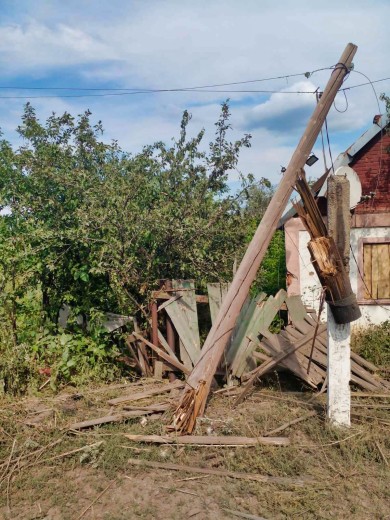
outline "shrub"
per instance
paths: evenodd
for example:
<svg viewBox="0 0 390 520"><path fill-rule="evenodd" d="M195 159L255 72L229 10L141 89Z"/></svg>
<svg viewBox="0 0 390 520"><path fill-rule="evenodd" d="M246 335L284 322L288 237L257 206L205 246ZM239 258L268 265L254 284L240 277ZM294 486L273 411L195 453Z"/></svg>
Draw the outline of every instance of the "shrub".
<svg viewBox="0 0 390 520"><path fill-rule="evenodd" d="M379 325L371 325L367 328L354 330L352 333L351 344L352 350L362 356L362 357L378 366L389 367L390 365L390 319Z"/></svg>

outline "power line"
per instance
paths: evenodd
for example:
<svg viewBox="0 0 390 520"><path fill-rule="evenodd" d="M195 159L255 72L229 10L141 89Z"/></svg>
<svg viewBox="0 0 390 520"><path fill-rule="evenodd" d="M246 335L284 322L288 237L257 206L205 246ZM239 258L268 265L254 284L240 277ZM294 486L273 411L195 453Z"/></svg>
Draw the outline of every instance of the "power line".
<svg viewBox="0 0 390 520"><path fill-rule="evenodd" d="M31 96L27 95L23 96L0 96L0 99L36 99L59 98L80 98L103 97L125 96L141 94L146 94L165 93L169 92L173 93L178 92L211 93L254 93L277 94L314 94L316 91L288 91L266 90L218 90L204 89L200 90L188 89L157 89L153 90L145 91L121 92L115 93L95 94L63 95L43 95Z"/></svg>
<svg viewBox="0 0 390 520"><path fill-rule="evenodd" d="M330 70L334 67L324 67L308 72L303 72L291 74L286 74L272 77L224 83L204 85L192 87L184 87L165 89L152 89L141 87L133 88L107 88L85 87L30 87L8 86L0 86L0 89L27 90L64 90L87 91L140 91L144 92L167 91L176 91L189 90L220 87L263 82L281 79L286 79L301 76L308 78L317 72L326 70Z"/></svg>
<svg viewBox="0 0 390 520"><path fill-rule="evenodd" d="M99 94L76 94L54 95L42 95L0 96L0 99L37 99L60 98L79 98L102 97L107 97L126 96L144 94L167 93L183 92L200 93L225 93L229 94L236 93L251 93L274 94L315 94L317 91L291 91L247 89L235 90L229 89L219 90L202 87L174 88L170 89L145 89L141 90L121 89L96 89L69 87L0 87L0 89L15 89L36 90L40 89L45 90L64 90L87 91L100 90L106 92ZM376 80L347 87L340 89L339 92L342 92L356 88L384 81L390 80L389 77ZM248 81L235 83L240 84L264 80L248 80ZM281 76L281 78L286 78L286 76Z"/></svg>

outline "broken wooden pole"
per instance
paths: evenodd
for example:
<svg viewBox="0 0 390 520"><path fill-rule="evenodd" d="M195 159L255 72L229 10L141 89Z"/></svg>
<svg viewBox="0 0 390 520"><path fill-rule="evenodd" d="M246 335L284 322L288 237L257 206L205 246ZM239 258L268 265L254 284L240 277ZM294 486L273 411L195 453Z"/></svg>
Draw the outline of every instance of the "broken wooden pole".
<svg viewBox="0 0 390 520"><path fill-rule="evenodd" d="M199 359L188 379L187 384L177 409L174 414L173 427L178 431L185 433L191 433L195 425L196 417L204 412L205 407L212 380L246 297L277 226L279 220L291 196L298 172L304 165L310 154L334 99L345 78L349 72L352 60L357 50L357 45L349 43L334 69L322 96L315 108L304 133L294 153L279 185L258 227L232 282L204 345Z"/></svg>
<svg viewBox="0 0 390 520"><path fill-rule="evenodd" d="M351 368L350 345L350 323L338 324L334 316L334 308L328 303L327 323L328 327L328 340L327 373L328 379L327 402L327 417L334 426L350 427L351 399L350 390ZM328 232L336 244L346 271L349 272L350 224L350 188L348 179L333 175L328 178L327 190L328 224Z"/></svg>
<svg viewBox="0 0 390 520"><path fill-rule="evenodd" d="M308 244L312 263L326 295L326 300L332 312L334 320L340 324L347 324L361 317L361 313L355 295L352 290L349 274L335 240L337 232L343 225L343 220L336 208L334 218L334 230L333 234L329 232L323 220L315 199L305 178L303 168L297 179L296 187L302 199L302 206L298 204L294 205L311 238ZM348 216L344 218L344 222L349 219L349 202L346 210ZM334 205L337 206L336 191L333 197L335 201ZM339 235L345 236L344 229ZM343 255L345 254L344 246L342 246Z"/></svg>

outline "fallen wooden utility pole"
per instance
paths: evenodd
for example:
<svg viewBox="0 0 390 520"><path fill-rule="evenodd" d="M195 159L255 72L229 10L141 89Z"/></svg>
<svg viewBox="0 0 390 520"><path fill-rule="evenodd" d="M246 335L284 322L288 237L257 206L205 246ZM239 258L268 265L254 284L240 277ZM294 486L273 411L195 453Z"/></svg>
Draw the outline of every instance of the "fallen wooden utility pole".
<svg viewBox="0 0 390 520"><path fill-rule="evenodd" d="M337 93L349 71L354 56L358 47L350 43L346 48L334 69L322 96L317 105L309 121L306 129L292 157L284 175L263 217L236 273L210 332L202 349L201 355L189 377L179 404L175 412L172 427L177 431L184 433L191 433L195 426L197 416L203 414L213 378L244 302L274 233L280 218L291 196L297 176L311 152L323 124Z"/></svg>

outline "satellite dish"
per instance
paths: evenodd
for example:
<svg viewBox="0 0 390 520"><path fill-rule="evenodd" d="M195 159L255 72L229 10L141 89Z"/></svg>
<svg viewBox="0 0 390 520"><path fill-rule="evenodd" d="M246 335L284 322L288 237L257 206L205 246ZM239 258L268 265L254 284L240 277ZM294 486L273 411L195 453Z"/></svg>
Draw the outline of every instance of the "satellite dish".
<svg viewBox="0 0 390 520"><path fill-rule="evenodd" d="M362 188L360 180L357 173L351 167L347 166L341 166L335 171L335 175L342 176L346 177L349 181L350 185L350 210L357 206L361 199L362 193Z"/></svg>

